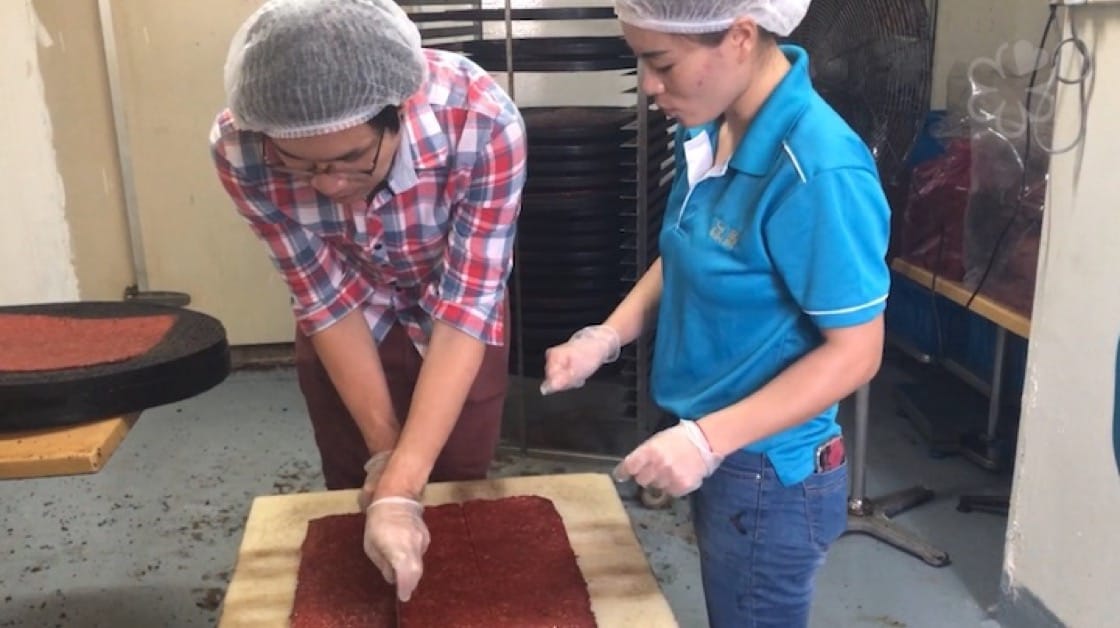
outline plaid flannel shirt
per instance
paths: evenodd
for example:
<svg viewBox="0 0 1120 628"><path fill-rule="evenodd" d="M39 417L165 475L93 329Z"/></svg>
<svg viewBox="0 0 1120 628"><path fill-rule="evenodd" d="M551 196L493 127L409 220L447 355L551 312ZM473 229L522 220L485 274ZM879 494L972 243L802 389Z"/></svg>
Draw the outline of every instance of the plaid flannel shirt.
<svg viewBox="0 0 1120 628"><path fill-rule="evenodd" d="M290 288L294 315L302 332L314 335L360 306L376 340L381 341L396 321L403 325L422 354L431 335L432 319L438 319L490 345L504 342L504 302L525 175L525 127L519 111L505 93L481 68L460 55L425 49L429 76L419 92L402 104L401 142L385 182L367 207L365 200L342 207L316 192L309 184L269 170L263 162L261 135L236 129L228 109L219 114L210 134L211 152L222 184L256 235L266 244L273 263Z"/></svg>

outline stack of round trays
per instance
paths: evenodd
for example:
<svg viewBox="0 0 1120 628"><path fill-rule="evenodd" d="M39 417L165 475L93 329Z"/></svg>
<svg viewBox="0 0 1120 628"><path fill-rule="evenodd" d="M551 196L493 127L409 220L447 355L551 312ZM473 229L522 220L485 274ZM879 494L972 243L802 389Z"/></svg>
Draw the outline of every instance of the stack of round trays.
<svg viewBox="0 0 1120 628"><path fill-rule="evenodd" d="M636 67L636 60L622 36L593 36L583 37L573 36L569 37L540 37L514 38L511 43L514 72L570 72L627 70ZM442 47L460 52L474 61L489 72L502 72L507 70L507 48L505 39L480 39L449 44Z"/></svg>
<svg viewBox="0 0 1120 628"><path fill-rule="evenodd" d="M562 342L582 326L603 322L620 300L621 259L626 253L623 248L623 214L633 210L633 196L632 167L634 130L625 128L635 120L634 109L618 107L523 108L528 138L528 173L518 230L519 251L515 263L521 275L521 293L513 293L515 325L520 325L524 340L525 375L541 376L545 349Z"/></svg>
<svg viewBox="0 0 1120 628"><path fill-rule="evenodd" d="M517 352L524 356L524 375L542 377L545 350L568 339L572 333L583 326L602 322L620 301L627 260L635 252L625 246L634 221L636 113L635 107L522 107L527 129L528 172L518 229L518 248L515 264L520 276L520 291L512 281L510 291L513 319L511 372L518 372ZM455 42L440 46L463 53L490 73L500 74L510 69L518 73L603 72L633 71L638 62L621 36L516 37L510 41L512 68L508 67L506 39L483 39ZM614 19L609 8L566 8L562 9L516 10L513 19ZM498 17L484 10L473 13L443 14L441 20ZM617 363L599 371L604 376L614 375Z"/></svg>

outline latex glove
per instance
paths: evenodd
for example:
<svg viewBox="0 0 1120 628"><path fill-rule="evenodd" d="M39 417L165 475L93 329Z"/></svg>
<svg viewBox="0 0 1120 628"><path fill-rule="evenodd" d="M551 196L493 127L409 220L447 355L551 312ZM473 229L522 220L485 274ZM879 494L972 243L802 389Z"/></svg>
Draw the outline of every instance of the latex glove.
<svg viewBox="0 0 1120 628"><path fill-rule="evenodd" d="M366 476L364 483L358 496L359 509L363 511L367 510L372 501L375 490L392 452L390 451L377 452L365 463L364 468Z"/></svg>
<svg viewBox="0 0 1120 628"><path fill-rule="evenodd" d="M566 343L547 349L546 354L545 378L540 387L541 394L546 395L554 392L581 387L589 377L597 371L600 366L612 362L618 358L620 353L620 340L617 332L611 327L604 325L596 325L579 329Z"/></svg>
<svg viewBox="0 0 1120 628"><path fill-rule="evenodd" d="M375 501L369 506L365 525L364 548L367 555L379 570L388 583L396 584L398 599L408 602L423 573L422 559L430 542L429 530L423 520L423 506L415 500L403 497L387 497Z"/></svg>
<svg viewBox="0 0 1120 628"><path fill-rule="evenodd" d="M676 497L685 495L698 489L704 479L712 474L722 462L722 458L714 453L700 428L692 420L682 420L678 425L655 434L629 454L615 469L613 474L616 480L625 481L632 478L640 485L662 490Z"/></svg>

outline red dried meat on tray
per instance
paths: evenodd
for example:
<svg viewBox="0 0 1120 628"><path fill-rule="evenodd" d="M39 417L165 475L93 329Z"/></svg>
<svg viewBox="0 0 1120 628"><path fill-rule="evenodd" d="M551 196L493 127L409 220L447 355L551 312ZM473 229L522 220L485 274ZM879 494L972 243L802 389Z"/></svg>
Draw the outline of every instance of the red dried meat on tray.
<svg viewBox="0 0 1120 628"><path fill-rule="evenodd" d="M479 573L487 574L490 590L499 594L494 603L500 620L495 625L523 628L592 627L596 624L590 612L590 600L586 583L579 569L562 521L551 502L541 497L517 497L498 501L473 501L464 503L463 508L476 553Z"/></svg>
<svg viewBox="0 0 1120 628"><path fill-rule="evenodd" d="M291 624L293 628L316 628L320 626L349 626L419 628L580 628L596 626L587 589L559 514L547 498L529 496L475 501L426 508L424 516L432 538L424 560L425 574L409 602L397 604L394 588L385 582L362 550L364 514L335 515L310 521L303 546Z"/></svg>
<svg viewBox="0 0 1120 628"><path fill-rule="evenodd" d="M295 598L290 624L292 628L393 628L395 624L395 588L388 584L363 551L364 516L360 514L327 516L310 522L302 547Z"/></svg>
<svg viewBox="0 0 1120 628"><path fill-rule="evenodd" d="M425 572L410 601L398 605L401 628L452 625L445 622L443 618L454 617L454 626L464 628L489 628L497 625L487 591L481 591L478 586L482 572L478 569L470 530L461 505L455 503L426 508L424 517L431 536L431 542L424 558Z"/></svg>
<svg viewBox="0 0 1120 628"><path fill-rule="evenodd" d="M121 362L143 355L158 344L175 323L175 317L171 315L140 316L115 318L84 318L31 314L0 314L0 372L39 372L100 365Z"/></svg>

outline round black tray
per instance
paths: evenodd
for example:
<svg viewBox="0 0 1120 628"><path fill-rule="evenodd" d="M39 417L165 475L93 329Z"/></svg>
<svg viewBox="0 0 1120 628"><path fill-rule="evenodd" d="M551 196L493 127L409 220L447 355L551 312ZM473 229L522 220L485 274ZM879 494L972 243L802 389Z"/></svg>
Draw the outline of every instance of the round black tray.
<svg viewBox="0 0 1120 628"><path fill-rule="evenodd" d="M561 298L568 295L581 295L589 293L599 295L618 295L620 288L620 279L615 276L608 276L604 278L569 278L546 282L540 281L530 283L526 282L521 285L520 294L515 293L511 298L531 299L536 298Z"/></svg>
<svg viewBox="0 0 1120 628"><path fill-rule="evenodd" d="M617 281L618 268L611 264L575 265L564 265L529 263L519 258L515 262L519 267L518 271L524 280L529 281L561 282L569 280L586 281Z"/></svg>
<svg viewBox="0 0 1120 628"><path fill-rule="evenodd" d="M513 72L538 72L542 73L565 72L610 72L634 67L636 60L632 57L587 57L565 58L534 57L518 56L514 50L513 65ZM467 51L463 51L464 55L490 73L510 72L510 67L506 62L504 50L502 56L471 54Z"/></svg>
<svg viewBox="0 0 1120 628"><path fill-rule="evenodd" d="M518 230L519 235L528 234L529 237L548 236L559 238L571 236L609 232L621 233L623 224L618 213L607 208L590 208L585 211L550 211L546 208L526 208L522 213Z"/></svg>
<svg viewBox="0 0 1120 628"><path fill-rule="evenodd" d="M610 209L617 208L622 202L622 192L624 188L620 185L618 190L614 191L588 190L573 189L535 192L525 192L522 196L522 203L524 207L542 208L539 211L566 211L593 208L597 211L606 211L610 213L615 213Z"/></svg>
<svg viewBox="0 0 1120 628"><path fill-rule="evenodd" d="M538 145L559 142L567 143L573 140L582 140L581 144L611 145L618 147L619 138L631 136L635 133L622 128L636 120L636 113L633 108L623 107L591 106L586 107L568 106L556 107L527 107L522 109L522 114L526 127L528 144L531 151Z"/></svg>
<svg viewBox="0 0 1120 628"><path fill-rule="evenodd" d="M626 166L618 156L607 155L596 158L566 158L560 159L529 156L527 163L528 179L544 177L567 176L584 176L588 174L613 174L616 180L621 180L625 174L633 175L635 168Z"/></svg>
<svg viewBox="0 0 1120 628"><path fill-rule="evenodd" d="M536 290L532 292L522 292L516 295L516 299L524 309L584 309L600 307L605 303L616 306L621 289L620 284L617 280L612 283L606 281L596 284L586 283L597 287L591 290L586 289L580 290L571 284L556 284L549 282L545 284L550 290L546 289Z"/></svg>
<svg viewBox="0 0 1120 628"><path fill-rule="evenodd" d="M565 251L553 249L543 250L525 247L519 249L520 260L525 266L552 267L561 272L568 267L573 265L594 264L604 265L609 270L613 270L613 266L617 263L621 254L619 246L612 247L602 247L594 249L570 249Z"/></svg>
<svg viewBox="0 0 1120 628"><path fill-rule="evenodd" d="M636 64L633 54L621 36L568 36L564 37L538 37L516 38L509 42L512 49L513 70L529 72L592 71L624 70L634 68ZM503 39L477 39L447 44L443 47L466 55L487 71L507 71L507 41Z"/></svg>
<svg viewBox="0 0 1120 628"><path fill-rule="evenodd" d="M529 137L527 153L529 161L554 159L558 160L579 159L593 159L604 158L614 160L625 160L630 156L622 147L621 141L606 143L555 143L535 142L533 137Z"/></svg>
<svg viewBox="0 0 1120 628"><path fill-rule="evenodd" d="M517 234L533 237L562 237L592 233L617 233L622 232L623 221L618 208L609 206L603 207L592 206L585 209L570 210L545 206L522 207L520 221L517 225Z"/></svg>
<svg viewBox="0 0 1120 628"><path fill-rule="evenodd" d="M146 353L130 360L95 366L36 372L0 372L0 430L28 429L60 426L136 412L195 396L219 384L228 376L230 369L229 347L224 327L218 320L207 315L186 309L134 302L76 302L4 307L0 308L0 314L32 314L87 318L121 318L137 316L172 315L176 320L161 342Z"/></svg>
<svg viewBox="0 0 1120 628"><path fill-rule="evenodd" d="M552 8L512 8L509 17L514 21L571 20L616 20L615 14L611 7L556 7ZM455 21L503 21L505 17L505 9L454 9L435 12L417 12L409 13L410 20L417 23Z"/></svg>
<svg viewBox="0 0 1120 628"><path fill-rule="evenodd" d="M577 324L589 318L606 317L618 304L619 299L600 299L587 303L573 303L584 307L571 307L564 309L553 309L541 307L529 307L529 303L523 304L519 317L514 317L525 322L526 326L531 327Z"/></svg>
<svg viewBox="0 0 1120 628"><path fill-rule="evenodd" d="M624 38L617 36L569 36L549 37L536 37L514 38L511 43L514 59L529 58L557 60L580 59L598 59L604 57L630 57L632 63L633 55ZM479 39L461 42L457 44L463 51L476 57L491 58L505 60L507 45L506 39Z"/></svg>
<svg viewBox="0 0 1120 628"><path fill-rule="evenodd" d="M664 163L674 156L674 147L668 142L662 144L652 145L647 153L647 167L650 173L655 173L661 170ZM635 155L632 159L629 156L622 161L623 167L631 171L636 171L637 167L637 160Z"/></svg>
<svg viewBox="0 0 1120 628"><path fill-rule="evenodd" d="M521 251L547 251L552 252L561 257L571 250L586 251L619 250L623 235L619 232L603 231L579 234L565 234L561 235L522 231L518 236L520 240Z"/></svg>
<svg viewBox="0 0 1120 628"><path fill-rule="evenodd" d="M632 68L635 62L633 58L618 57L614 58L556 60L545 58L515 58L512 70L518 72L556 73L565 72L603 72ZM490 73L509 72L509 68L505 58L478 57L471 55L472 60L476 62L478 66Z"/></svg>
<svg viewBox="0 0 1120 628"><path fill-rule="evenodd" d="M618 171L596 172L548 175L548 174L536 176L531 171L526 178L524 189L526 194L577 191L602 192L621 188L623 180Z"/></svg>

